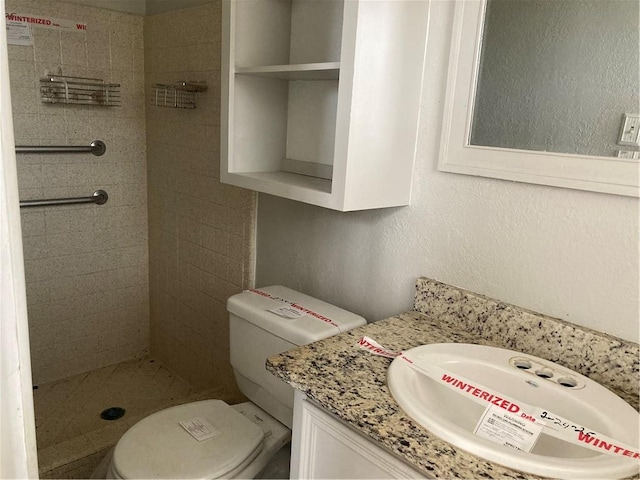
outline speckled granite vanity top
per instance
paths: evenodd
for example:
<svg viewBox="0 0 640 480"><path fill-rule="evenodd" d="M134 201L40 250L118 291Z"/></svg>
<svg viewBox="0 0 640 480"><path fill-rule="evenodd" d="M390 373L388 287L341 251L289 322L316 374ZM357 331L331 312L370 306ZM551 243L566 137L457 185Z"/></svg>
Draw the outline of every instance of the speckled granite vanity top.
<svg viewBox="0 0 640 480"><path fill-rule="evenodd" d="M513 470L486 461L450 445L416 424L404 414L393 398L387 386L386 374L390 359L369 354L357 347L356 343L365 334L392 350L405 350L419 345L433 343L471 343L498 346L538 356L558 363L585 375L604 385L638 409L640 349L637 344L586 329L421 277L417 283L414 310L269 358L267 362L268 370L307 395L311 399L358 431L428 476L443 478L513 478L526 479L538 477Z"/></svg>

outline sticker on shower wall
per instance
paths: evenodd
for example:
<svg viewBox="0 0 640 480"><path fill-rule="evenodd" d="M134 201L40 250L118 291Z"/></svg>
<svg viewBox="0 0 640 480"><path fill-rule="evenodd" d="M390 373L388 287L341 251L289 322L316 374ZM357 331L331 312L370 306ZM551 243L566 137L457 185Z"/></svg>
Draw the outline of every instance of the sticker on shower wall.
<svg viewBox="0 0 640 480"><path fill-rule="evenodd" d="M12 45L28 46L33 44L33 40L29 23L20 21L15 21L6 19L7 44Z"/></svg>
<svg viewBox="0 0 640 480"><path fill-rule="evenodd" d="M8 30L10 22L18 22L18 24L26 24L31 27L38 27L61 30L83 32L87 30L87 24L72 20L55 18L46 16L14 13L6 13L5 16Z"/></svg>

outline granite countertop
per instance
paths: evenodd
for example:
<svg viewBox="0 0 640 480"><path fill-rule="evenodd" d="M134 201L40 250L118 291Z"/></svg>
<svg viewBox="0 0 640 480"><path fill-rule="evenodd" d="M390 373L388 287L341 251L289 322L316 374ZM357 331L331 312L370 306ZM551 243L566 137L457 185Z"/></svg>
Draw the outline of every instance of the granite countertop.
<svg viewBox="0 0 640 480"><path fill-rule="evenodd" d="M504 330L498 335L486 335L494 317L483 318L481 329L469 325L447 320L445 313L451 316L451 305L456 302L482 301L484 311L492 300L479 299L464 290L457 298L448 286L424 278L425 285L416 294L415 310L383 320L271 357L266 361L268 370L305 394L317 404L427 476L441 478L532 479L540 477L510 469L479 458L440 439L415 423L403 412L393 398L387 385L387 371L392 359L373 355L355 345L362 336L369 336L390 350L399 351L430 343L470 343L515 349ZM566 352L568 339L585 334L593 351L600 352L604 349L612 352L613 360L625 373L614 375L618 380L610 382L605 377L595 378L624 399L637 409L637 345L588 331L583 332L578 328L554 319L544 318L508 306L505 311L517 313L511 322L498 322L494 325L517 325L516 317L520 319L519 330L528 329L531 348L516 348L518 350L555 361L555 350ZM599 377L594 368L597 356L575 360L581 365L573 365L570 357L565 366L592 377ZM425 290L439 302L435 310L432 301L425 307ZM500 315L504 316L505 308L496 308ZM529 324L523 326L522 319L527 317ZM600 364L611 361L609 356L605 361L600 357ZM614 357L619 351L625 354L620 357ZM559 334L549 335L551 329Z"/></svg>
<svg viewBox="0 0 640 480"><path fill-rule="evenodd" d="M393 399L387 385L386 373L392 359L373 355L359 348L356 343L365 334L391 350L403 350L428 343L483 343L474 335L456 331L429 319L417 312L410 312L364 326L342 334L269 358L266 364L268 370L305 394L319 405L428 476L443 478L471 478L530 479L539 477L502 467L474 456L445 442L410 420Z"/></svg>

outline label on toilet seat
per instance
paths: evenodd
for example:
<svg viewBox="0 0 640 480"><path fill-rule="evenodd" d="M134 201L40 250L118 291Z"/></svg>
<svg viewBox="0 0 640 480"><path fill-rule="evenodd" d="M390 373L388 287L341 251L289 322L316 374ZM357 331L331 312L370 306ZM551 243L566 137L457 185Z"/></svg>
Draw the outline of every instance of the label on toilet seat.
<svg viewBox="0 0 640 480"><path fill-rule="evenodd" d="M201 441L211 438L221 433L221 432L214 427L205 419L201 417L199 417L179 422L182 427L196 440Z"/></svg>

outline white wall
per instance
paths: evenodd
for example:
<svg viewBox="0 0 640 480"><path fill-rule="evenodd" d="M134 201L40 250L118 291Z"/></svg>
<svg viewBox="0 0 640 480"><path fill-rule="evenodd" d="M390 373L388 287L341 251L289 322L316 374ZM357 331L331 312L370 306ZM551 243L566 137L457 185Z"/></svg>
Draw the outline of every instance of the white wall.
<svg viewBox="0 0 640 480"><path fill-rule="evenodd" d="M213 2L213 0L136 0L139 1L144 1L146 6L146 15L153 15L158 13L193 7L202 5Z"/></svg>
<svg viewBox="0 0 640 480"><path fill-rule="evenodd" d="M0 397L2 409L0 427L0 478L37 478L37 460L27 318L27 312L18 190L11 103L6 38L3 34L0 38L0 299ZM0 0L0 15L4 16L5 10L4 0Z"/></svg>
<svg viewBox="0 0 640 480"><path fill-rule="evenodd" d="M145 13L146 0L58 0L64 2L80 4L82 5L101 8L139 15L144 15Z"/></svg>
<svg viewBox="0 0 640 480"><path fill-rule="evenodd" d="M638 255L639 208L638 199L438 172L437 162L453 9L453 2L433 1L431 14L418 146L411 207L349 213L340 213L261 194L259 198L258 231L257 285L284 284L358 313L373 321L411 309L415 277L426 276L581 325L634 341L638 340Z"/></svg>

